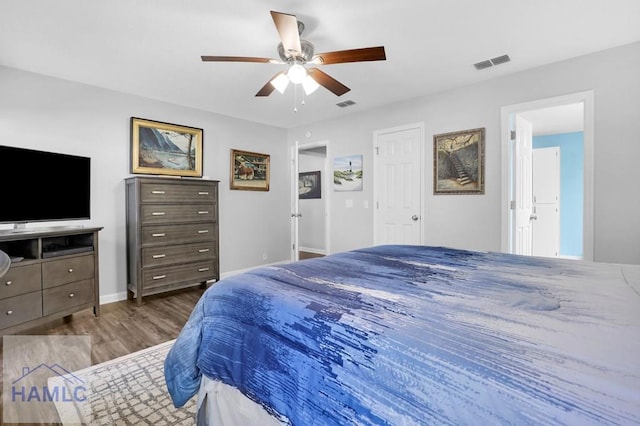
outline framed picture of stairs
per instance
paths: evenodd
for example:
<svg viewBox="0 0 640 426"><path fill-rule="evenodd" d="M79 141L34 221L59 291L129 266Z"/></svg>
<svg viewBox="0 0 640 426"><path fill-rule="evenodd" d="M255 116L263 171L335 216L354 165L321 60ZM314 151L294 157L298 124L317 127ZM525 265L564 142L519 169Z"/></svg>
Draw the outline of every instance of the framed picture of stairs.
<svg viewBox="0 0 640 426"><path fill-rule="evenodd" d="M484 161L485 139L485 128L474 129L434 135L434 194L484 194Z"/></svg>

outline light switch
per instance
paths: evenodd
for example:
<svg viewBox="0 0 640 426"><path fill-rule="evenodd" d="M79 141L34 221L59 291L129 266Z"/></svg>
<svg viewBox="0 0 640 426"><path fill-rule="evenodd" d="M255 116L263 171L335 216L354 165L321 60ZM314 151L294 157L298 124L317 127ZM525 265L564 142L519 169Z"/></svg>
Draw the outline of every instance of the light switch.
<svg viewBox="0 0 640 426"><path fill-rule="evenodd" d="M368 209L369 207L369 205L368 200L363 200L363 207L364 209Z"/></svg>
<svg viewBox="0 0 640 426"><path fill-rule="evenodd" d="M353 208L353 200L349 199L347 199L346 202L346 208Z"/></svg>

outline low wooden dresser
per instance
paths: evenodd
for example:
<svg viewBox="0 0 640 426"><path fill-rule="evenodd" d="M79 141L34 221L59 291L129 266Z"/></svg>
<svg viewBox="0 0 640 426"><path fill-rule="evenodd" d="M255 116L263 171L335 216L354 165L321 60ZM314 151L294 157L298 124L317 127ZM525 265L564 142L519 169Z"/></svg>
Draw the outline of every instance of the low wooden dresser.
<svg viewBox="0 0 640 426"><path fill-rule="evenodd" d="M103 228L60 227L9 230L0 232L0 249L12 258L11 268L0 279L0 333L5 334L12 334L25 329L41 325L51 320L69 316L78 311L93 307L94 316L99 316L100 305L98 247L98 232Z"/></svg>
<svg viewBox="0 0 640 426"><path fill-rule="evenodd" d="M126 184L128 289L129 299L135 299L139 306L144 296L160 293L219 280L218 203L218 181L201 179L165 177L136 177L125 179Z"/></svg>

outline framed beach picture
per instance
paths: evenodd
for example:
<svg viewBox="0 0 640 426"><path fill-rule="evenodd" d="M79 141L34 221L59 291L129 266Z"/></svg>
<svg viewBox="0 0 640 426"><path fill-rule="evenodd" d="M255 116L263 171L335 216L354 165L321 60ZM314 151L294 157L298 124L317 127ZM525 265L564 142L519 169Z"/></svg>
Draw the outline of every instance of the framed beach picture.
<svg viewBox="0 0 640 426"><path fill-rule="evenodd" d="M136 174L144 174L167 175L191 177L202 177L202 163L203 129L131 117L131 173Z"/></svg>
<svg viewBox="0 0 640 426"><path fill-rule="evenodd" d="M269 191L270 169L270 155L231 149L230 164L230 189L235 190Z"/></svg>
<svg viewBox="0 0 640 426"><path fill-rule="evenodd" d="M434 194L484 194L484 170L485 128L467 130L435 135L433 140L434 148Z"/></svg>
<svg viewBox="0 0 640 426"><path fill-rule="evenodd" d="M321 176L320 171L312 171L310 172L299 172L299 178L298 187L299 199L321 199Z"/></svg>
<svg viewBox="0 0 640 426"><path fill-rule="evenodd" d="M334 191L340 192L353 191L362 191L363 187L363 171L362 167L363 163L363 155L352 155L348 156L338 157L334 158L334 170L333 168Z"/></svg>

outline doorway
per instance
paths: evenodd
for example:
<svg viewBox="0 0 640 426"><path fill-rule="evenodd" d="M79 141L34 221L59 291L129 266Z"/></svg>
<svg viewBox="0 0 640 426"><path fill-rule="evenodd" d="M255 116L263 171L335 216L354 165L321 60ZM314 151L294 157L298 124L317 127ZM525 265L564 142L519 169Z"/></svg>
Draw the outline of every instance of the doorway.
<svg viewBox="0 0 640 426"><path fill-rule="evenodd" d="M502 251L515 254L536 255L533 251L534 233L544 227L544 222L551 227L555 226L553 215L557 206L559 216L559 257L593 260L593 93L589 91L574 94L503 107L502 112L502 198L503 202L502 219ZM558 200L547 200L538 203L533 189L536 185L533 174L533 151L550 147L560 147L559 161L566 161L569 166L558 164L562 171ZM557 142L572 135L578 135L581 143L580 155L570 149L567 142ZM520 129L530 127L531 137L527 141ZM527 158L520 156L519 152L528 152L532 154ZM541 182L537 182L537 191L541 191ZM571 187L575 182L579 178L579 185ZM537 238L556 238L556 236L544 237Z"/></svg>
<svg viewBox="0 0 640 426"><path fill-rule="evenodd" d="M330 253L329 242L329 189L328 142L324 141L302 145L295 144L294 151L292 182L293 207L292 212L292 261L314 257L324 256Z"/></svg>

